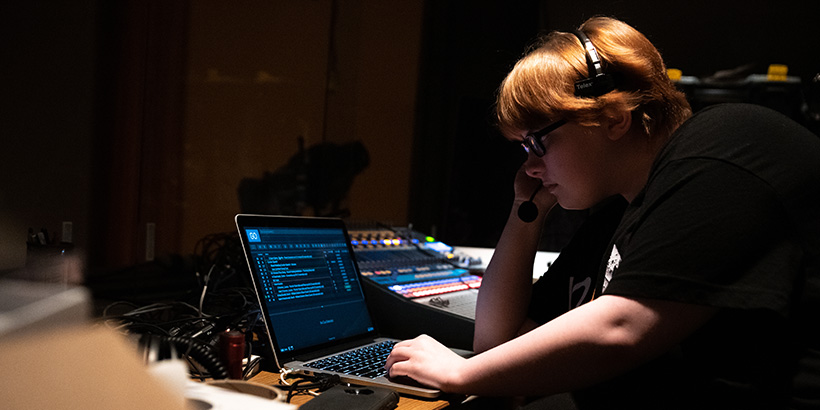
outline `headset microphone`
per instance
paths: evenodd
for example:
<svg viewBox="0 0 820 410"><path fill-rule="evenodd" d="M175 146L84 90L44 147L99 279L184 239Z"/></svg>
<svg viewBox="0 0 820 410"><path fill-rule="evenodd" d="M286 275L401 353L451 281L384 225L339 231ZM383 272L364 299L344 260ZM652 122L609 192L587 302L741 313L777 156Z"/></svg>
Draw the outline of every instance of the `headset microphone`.
<svg viewBox="0 0 820 410"><path fill-rule="evenodd" d="M520 205L517 213L519 218L524 222L528 223L532 222L537 218L538 212L537 207L533 201L534 197L542 187L543 185L539 184L538 188L533 192L529 200L524 202Z"/></svg>

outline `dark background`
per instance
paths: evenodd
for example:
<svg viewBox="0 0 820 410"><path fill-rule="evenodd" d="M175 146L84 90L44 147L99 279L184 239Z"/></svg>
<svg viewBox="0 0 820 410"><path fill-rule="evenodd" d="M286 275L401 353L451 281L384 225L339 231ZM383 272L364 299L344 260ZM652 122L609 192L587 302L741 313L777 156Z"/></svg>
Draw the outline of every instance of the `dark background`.
<svg viewBox="0 0 820 410"><path fill-rule="evenodd" d="M369 144L371 165L352 195L353 211L351 218L411 225L452 245L494 246L509 211L512 177L522 158L517 146L501 139L491 125L493 101L498 84L534 37L547 30L570 30L593 15L618 16L646 34L662 52L669 67L680 68L685 75L706 78L721 70L749 67L746 72L764 74L770 63L788 64L790 75L802 80L798 91L785 97L799 105L812 102L813 79L820 69L817 46L820 30L811 2L734 0L675 2L593 1L579 2L434 0L400 3L409 18L374 0L306 0L272 2L327 11L317 18L313 33L319 44L331 45L327 64L348 64L360 77L345 93L408 100L410 109L391 113L411 125L392 133L389 124L382 125L372 141L392 141L384 148ZM190 218L199 210L224 205L215 200L186 201L178 197L185 152L186 106L191 99L187 54L212 44L192 44L187 36L193 3L186 1L9 1L0 4L1 74L0 109L0 242L0 271L18 268L25 259L26 227L58 227L60 221L73 220L75 247L82 248L89 275L150 260L143 246L146 220L157 223L157 256L190 253L201 233L230 231L232 215ZM333 114L359 114L376 121L362 101L339 94L304 102L315 106L327 122L314 128L332 129ZM552 222L543 249L558 250L583 214L566 213ZM408 147L409 166L401 173L379 180L371 176L386 172L377 160L392 157L394 147ZM215 29L236 15L252 15L262 2L234 3L209 25ZM407 80L413 89L405 94L368 80L375 75ZM380 38L378 29L362 34L362 27L387 27L392 31ZM247 42L244 54L268 53ZM288 40L287 48L297 50L310 42ZM413 56L401 62L388 57L402 51ZM288 23L290 16L282 15L271 21L271 25ZM383 205L392 200L399 203L394 212ZM328 70L327 85L339 79ZM379 200L361 200L364 192ZM352 131L352 139L368 140Z"/></svg>

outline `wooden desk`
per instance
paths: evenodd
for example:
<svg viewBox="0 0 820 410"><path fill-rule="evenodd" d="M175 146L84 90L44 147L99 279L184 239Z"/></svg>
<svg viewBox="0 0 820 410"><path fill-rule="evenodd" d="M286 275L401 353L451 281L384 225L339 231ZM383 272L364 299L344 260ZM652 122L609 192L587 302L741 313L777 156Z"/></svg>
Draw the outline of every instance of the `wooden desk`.
<svg viewBox="0 0 820 410"><path fill-rule="evenodd" d="M451 403L444 399L424 399L401 395L397 409L404 410L437 410L447 408ZM284 390L285 386L280 385L279 380L279 374L263 371L249 379L253 382L273 386ZM292 398L291 403L300 405L310 400L314 396L306 395L297 395Z"/></svg>

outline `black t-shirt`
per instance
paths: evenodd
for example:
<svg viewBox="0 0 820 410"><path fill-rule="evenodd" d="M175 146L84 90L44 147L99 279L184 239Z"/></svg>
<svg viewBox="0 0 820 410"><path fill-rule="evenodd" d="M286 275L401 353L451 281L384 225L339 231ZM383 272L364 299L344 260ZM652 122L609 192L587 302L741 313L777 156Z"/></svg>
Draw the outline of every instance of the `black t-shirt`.
<svg viewBox="0 0 820 410"><path fill-rule="evenodd" d="M605 294L668 300L719 307L720 311L710 322L669 353L622 376L577 394L579 408L734 408L820 408L820 338L815 334L820 308L820 138L780 114L757 105L733 104L709 107L694 116L674 133L655 161L646 187L628 207L605 254L597 289Z"/></svg>
<svg viewBox="0 0 820 410"><path fill-rule="evenodd" d="M627 204L623 197L616 196L603 201L592 209L546 272L538 280L533 286L528 316L537 323L543 324L566 312L591 300L595 291L595 285L598 281L600 264Z"/></svg>

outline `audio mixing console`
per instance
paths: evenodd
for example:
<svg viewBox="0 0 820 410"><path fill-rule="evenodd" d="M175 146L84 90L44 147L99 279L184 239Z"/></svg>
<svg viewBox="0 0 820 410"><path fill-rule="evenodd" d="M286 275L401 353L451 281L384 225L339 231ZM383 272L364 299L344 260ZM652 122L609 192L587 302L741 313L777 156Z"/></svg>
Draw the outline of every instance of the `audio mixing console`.
<svg viewBox="0 0 820 410"><path fill-rule="evenodd" d="M414 338L423 332L452 347L471 350L475 315L475 306L484 268L492 257L493 249L462 247L455 248L408 228L390 228L372 225L364 228L348 225L351 242L363 278L362 282L378 326L385 334L398 338ZM559 254L554 252L537 252L533 268L533 280L539 278Z"/></svg>
<svg viewBox="0 0 820 410"><path fill-rule="evenodd" d="M416 303L423 304L474 320L474 308L477 291L481 284L481 277L470 271L481 264L481 260L456 252L454 248L408 228L383 228L357 229L353 228L349 232L360 270L363 277L379 286Z"/></svg>

